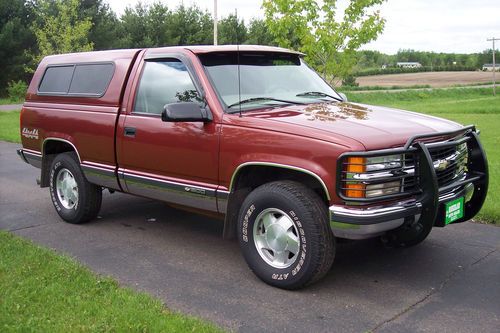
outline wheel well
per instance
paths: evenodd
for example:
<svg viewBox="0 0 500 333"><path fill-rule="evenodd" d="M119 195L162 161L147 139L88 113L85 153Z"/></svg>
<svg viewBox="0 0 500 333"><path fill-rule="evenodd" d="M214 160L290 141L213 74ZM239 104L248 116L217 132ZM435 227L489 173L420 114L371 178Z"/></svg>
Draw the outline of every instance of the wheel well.
<svg viewBox="0 0 500 333"><path fill-rule="evenodd" d="M50 139L45 141L43 146L42 153L42 165L41 172L40 187L49 187L49 180L50 168L54 159L58 154L66 152L73 152L77 153L73 145L65 141L54 139L52 140Z"/></svg>
<svg viewBox="0 0 500 333"><path fill-rule="evenodd" d="M284 180L291 180L299 182L312 189L322 200L327 206L329 203L329 198L324 183L314 175L298 170L278 166L256 165L248 165L237 171L231 182L231 192L229 196L224 227L224 238L232 238L236 236L236 227L240 207L248 194L256 188L268 182Z"/></svg>

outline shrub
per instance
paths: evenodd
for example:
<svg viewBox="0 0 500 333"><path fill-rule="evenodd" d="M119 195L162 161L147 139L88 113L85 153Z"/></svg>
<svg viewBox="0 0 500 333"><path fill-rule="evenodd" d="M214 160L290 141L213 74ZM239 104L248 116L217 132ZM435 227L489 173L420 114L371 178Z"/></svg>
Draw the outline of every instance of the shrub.
<svg viewBox="0 0 500 333"><path fill-rule="evenodd" d="M433 66L435 67L424 66L416 68L409 68L393 67L383 68L385 69L379 68L373 68L360 71L355 73L354 75L359 76L382 75L385 74L415 73L420 72L429 72L434 71L432 72L447 71L476 71L477 69L476 67L468 66L446 65L448 66Z"/></svg>
<svg viewBox="0 0 500 333"><path fill-rule="evenodd" d="M342 86L356 87L360 85L356 82L356 77L353 75L349 75L345 77L342 82Z"/></svg>
<svg viewBox="0 0 500 333"><path fill-rule="evenodd" d="M26 93L27 89L27 85L24 81L20 80L16 82L11 80L8 84L7 90L9 97L12 101L17 101L24 100Z"/></svg>

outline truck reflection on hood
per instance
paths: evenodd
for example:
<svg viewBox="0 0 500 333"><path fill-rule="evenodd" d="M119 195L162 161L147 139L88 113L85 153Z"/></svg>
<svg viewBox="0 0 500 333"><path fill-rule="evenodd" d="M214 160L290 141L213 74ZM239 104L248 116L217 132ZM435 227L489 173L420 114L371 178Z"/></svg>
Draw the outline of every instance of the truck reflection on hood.
<svg viewBox="0 0 500 333"><path fill-rule="evenodd" d="M333 102L327 102L323 103L318 103L309 105L303 109L307 118L307 119L312 121L316 120L323 121L334 121L340 119L344 120L353 118L359 120L368 120L368 113L372 111L367 108L356 104L344 102L339 103Z"/></svg>

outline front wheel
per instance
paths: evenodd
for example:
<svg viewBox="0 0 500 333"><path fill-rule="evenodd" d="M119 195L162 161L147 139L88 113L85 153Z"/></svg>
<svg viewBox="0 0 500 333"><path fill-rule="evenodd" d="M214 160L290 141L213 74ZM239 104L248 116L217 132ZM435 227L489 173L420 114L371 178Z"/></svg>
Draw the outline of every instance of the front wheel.
<svg viewBox="0 0 500 333"><path fill-rule="evenodd" d="M62 219L69 223L77 224L86 222L96 217L100 209L102 200L102 190L99 186L89 183L84 176L78 163L76 154L72 153L63 153L56 156L52 164L50 172L50 192L52 201L55 208Z"/></svg>
<svg viewBox="0 0 500 333"><path fill-rule="evenodd" d="M244 257L251 270L261 279L268 284L285 289L297 289L317 281L327 273L333 262L335 251L335 240L328 223L328 214L326 206L315 192L300 183L289 181L279 181L262 185L249 194L241 208L239 218L238 236L241 249Z"/></svg>

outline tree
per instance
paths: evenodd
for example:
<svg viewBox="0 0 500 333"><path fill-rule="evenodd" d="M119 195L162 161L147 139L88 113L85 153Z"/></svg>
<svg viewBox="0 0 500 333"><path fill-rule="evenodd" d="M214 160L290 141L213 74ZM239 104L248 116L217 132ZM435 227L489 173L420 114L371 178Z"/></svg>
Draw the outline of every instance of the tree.
<svg viewBox="0 0 500 333"><path fill-rule="evenodd" d="M80 0L79 19L81 20L90 19L92 26L89 32L88 39L94 44L94 49L99 50L121 48L121 41L120 39L122 34L121 23L114 12L104 0Z"/></svg>
<svg viewBox="0 0 500 333"><path fill-rule="evenodd" d="M246 43L248 44L261 45L269 45L273 46L278 44L274 41L274 38L264 20L258 19L251 20L249 25Z"/></svg>
<svg viewBox="0 0 500 333"><path fill-rule="evenodd" d="M172 22L171 26L173 39L174 37L173 45L184 45L207 44L213 44L213 21L209 13L201 10L195 5L188 7L181 4L174 12L172 16Z"/></svg>
<svg viewBox="0 0 500 333"><path fill-rule="evenodd" d="M35 36L29 28L33 21L33 9L30 3L23 0L0 1L0 92L3 93L8 82L22 80L26 82L28 78L24 70L25 63L29 61L28 53L34 53Z"/></svg>
<svg viewBox="0 0 500 333"><path fill-rule="evenodd" d="M218 26L219 40L219 44L240 44L247 39L247 29L245 25L243 20L239 20L235 14L231 14L220 21Z"/></svg>
<svg viewBox="0 0 500 333"><path fill-rule="evenodd" d="M267 25L280 46L297 49L307 54L305 59L320 72L324 78L333 83L347 76L351 71L356 62L356 50L371 41L375 40L383 30L385 21L374 7L383 3L386 0L350 0L345 9L341 20L337 20L337 0L325 0L321 1L311 0L264 0L263 5Z"/></svg>
<svg viewBox="0 0 500 333"><path fill-rule="evenodd" d="M36 4L37 21L32 28L36 37L39 53L32 56L37 64L44 56L61 53L74 52L89 51L93 49L93 43L89 41L89 33L92 26L92 21L88 18L79 19L79 0L38 0ZM33 72L33 67L29 69Z"/></svg>

